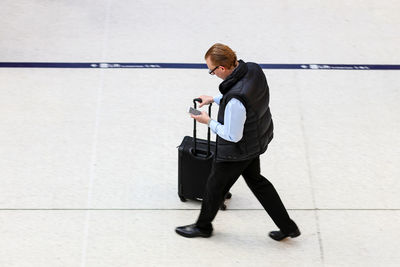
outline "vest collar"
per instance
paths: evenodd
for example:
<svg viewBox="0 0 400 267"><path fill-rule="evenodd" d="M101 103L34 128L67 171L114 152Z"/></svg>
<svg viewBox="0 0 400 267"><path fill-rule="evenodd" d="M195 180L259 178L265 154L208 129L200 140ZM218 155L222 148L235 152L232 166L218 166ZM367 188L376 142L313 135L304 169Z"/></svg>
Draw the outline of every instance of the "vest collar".
<svg viewBox="0 0 400 267"><path fill-rule="evenodd" d="M247 65L243 60L239 60L238 62L239 64L229 76L219 85L219 89L222 94L226 94L243 76L247 73L248 69Z"/></svg>

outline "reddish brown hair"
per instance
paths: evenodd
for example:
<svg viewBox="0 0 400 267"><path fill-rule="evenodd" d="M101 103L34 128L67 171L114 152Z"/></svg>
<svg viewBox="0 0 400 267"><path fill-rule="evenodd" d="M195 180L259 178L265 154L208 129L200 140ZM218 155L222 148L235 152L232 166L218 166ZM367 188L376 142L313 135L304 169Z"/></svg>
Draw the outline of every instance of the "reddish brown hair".
<svg viewBox="0 0 400 267"><path fill-rule="evenodd" d="M209 56L212 63L217 66L223 66L228 69L230 69L236 65L237 59L236 54L231 48L226 45L220 43L216 43L211 47L209 49L205 54L205 58L206 60Z"/></svg>

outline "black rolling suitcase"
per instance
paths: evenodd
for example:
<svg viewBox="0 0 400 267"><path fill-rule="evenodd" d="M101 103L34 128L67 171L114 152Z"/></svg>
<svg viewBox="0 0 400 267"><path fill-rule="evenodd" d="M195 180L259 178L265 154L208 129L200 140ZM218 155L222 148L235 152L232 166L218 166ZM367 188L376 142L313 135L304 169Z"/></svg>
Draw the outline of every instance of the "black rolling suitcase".
<svg viewBox="0 0 400 267"><path fill-rule="evenodd" d="M202 200L207 180L210 174L215 152L215 142L210 141L210 127L208 130L207 140L200 139L196 138L196 119L194 121L193 137L185 136L182 142L178 148L178 194L180 199L184 202L188 199L197 200ZM196 101L201 102L201 99L197 98L193 100L195 110L196 108ZM222 211L226 209L226 206L223 202L221 206ZM211 103L209 106L209 116L211 116ZM226 199L232 196L229 192L225 197Z"/></svg>

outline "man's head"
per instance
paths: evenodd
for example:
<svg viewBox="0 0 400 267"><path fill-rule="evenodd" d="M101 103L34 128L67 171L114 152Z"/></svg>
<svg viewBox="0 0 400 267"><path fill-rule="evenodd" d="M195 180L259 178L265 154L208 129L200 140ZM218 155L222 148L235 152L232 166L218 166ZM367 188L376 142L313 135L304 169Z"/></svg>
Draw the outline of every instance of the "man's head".
<svg viewBox="0 0 400 267"><path fill-rule="evenodd" d="M222 79L224 79L229 76L237 65L237 58L235 52L229 47L223 44L216 43L206 52L205 57L206 63L209 69L210 74L215 75Z"/></svg>

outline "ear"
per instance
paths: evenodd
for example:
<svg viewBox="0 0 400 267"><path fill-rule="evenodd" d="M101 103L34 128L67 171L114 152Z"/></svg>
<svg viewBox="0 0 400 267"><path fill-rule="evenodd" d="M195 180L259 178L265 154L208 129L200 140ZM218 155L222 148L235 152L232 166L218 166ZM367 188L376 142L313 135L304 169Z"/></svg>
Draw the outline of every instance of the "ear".
<svg viewBox="0 0 400 267"><path fill-rule="evenodd" d="M224 66L220 66L220 68L223 72L225 69L225 67Z"/></svg>

